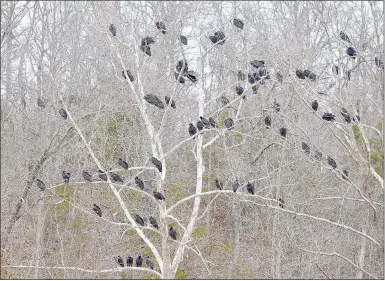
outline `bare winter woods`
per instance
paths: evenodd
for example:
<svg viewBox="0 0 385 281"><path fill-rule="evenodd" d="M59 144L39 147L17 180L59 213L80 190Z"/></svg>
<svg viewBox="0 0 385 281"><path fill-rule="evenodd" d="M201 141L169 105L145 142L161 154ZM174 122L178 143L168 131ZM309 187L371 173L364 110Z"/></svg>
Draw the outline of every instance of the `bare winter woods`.
<svg viewBox="0 0 385 281"><path fill-rule="evenodd" d="M1 1L1 278L84 279L347 279L384 279L384 186L383 124L384 102L383 2L341 2L193 2Z"/></svg>

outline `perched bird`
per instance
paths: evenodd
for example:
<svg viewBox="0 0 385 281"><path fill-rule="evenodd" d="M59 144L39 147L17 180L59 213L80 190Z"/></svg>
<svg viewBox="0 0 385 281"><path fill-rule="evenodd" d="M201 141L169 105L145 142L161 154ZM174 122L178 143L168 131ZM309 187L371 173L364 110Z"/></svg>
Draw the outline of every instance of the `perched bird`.
<svg viewBox="0 0 385 281"><path fill-rule="evenodd" d="M260 60L254 60L250 61L250 64L254 67L258 69L259 68L263 66L264 66L265 62L264 64L264 61Z"/></svg>
<svg viewBox="0 0 385 281"><path fill-rule="evenodd" d="M121 176L115 173L110 173L110 176L113 181L116 182L124 183L124 181Z"/></svg>
<svg viewBox="0 0 385 281"><path fill-rule="evenodd" d="M102 217L102 212L100 207L95 204L93 204L93 211L100 217Z"/></svg>
<svg viewBox="0 0 385 281"><path fill-rule="evenodd" d="M268 129L271 125L271 117L270 116L266 116L264 119L265 124L267 127Z"/></svg>
<svg viewBox="0 0 385 281"><path fill-rule="evenodd" d="M42 108L45 108L47 102L48 101L42 98L40 96L37 100L37 105Z"/></svg>
<svg viewBox="0 0 385 281"><path fill-rule="evenodd" d="M329 165L334 168L337 168L337 164L336 164L335 160L328 156L327 159Z"/></svg>
<svg viewBox="0 0 385 281"><path fill-rule="evenodd" d="M230 103L229 102L228 98L223 95L221 97L221 101L222 105L226 105Z"/></svg>
<svg viewBox="0 0 385 281"><path fill-rule="evenodd" d="M127 261L127 265L128 267L132 267L133 263L133 258L130 256L128 256Z"/></svg>
<svg viewBox="0 0 385 281"><path fill-rule="evenodd" d="M375 58L375 63L377 67L384 69L384 62L380 59L376 57Z"/></svg>
<svg viewBox="0 0 385 281"><path fill-rule="evenodd" d="M197 130L193 124L191 122L189 125L188 131L190 136L194 136L197 132ZM194 138L195 140L195 137Z"/></svg>
<svg viewBox="0 0 385 281"><path fill-rule="evenodd" d="M258 87L256 86L258 85L254 85L253 87L252 85L253 94L257 94Z"/></svg>
<svg viewBox="0 0 385 281"><path fill-rule="evenodd" d="M135 184L142 190L144 190L145 186L144 188L144 184L143 181L136 176L135 179Z"/></svg>
<svg viewBox="0 0 385 281"><path fill-rule="evenodd" d="M140 225L143 226L144 226L144 221L139 215L135 214L135 222Z"/></svg>
<svg viewBox="0 0 385 281"><path fill-rule="evenodd" d="M317 111L319 105L317 100L314 100L311 105L312 109L315 111Z"/></svg>
<svg viewBox="0 0 385 281"><path fill-rule="evenodd" d="M121 158L118 158L118 163L122 168L127 170L129 166L128 167L128 163Z"/></svg>
<svg viewBox="0 0 385 281"><path fill-rule="evenodd" d="M162 193L155 191L153 191L153 194L156 199L161 200L165 200L165 198Z"/></svg>
<svg viewBox="0 0 385 281"><path fill-rule="evenodd" d="M117 30L115 26L113 26L115 25L111 23L109 27L109 30L114 37L116 36Z"/></svg>
<svg viewBox="0 0 385 281"><path fill-rule="evenodd" d="M283 76L278 72L277 71L276 76L277 80L281 83L283 83Z"/></svg>
<svg viewBox="0 0 385 281"><path fill-rule="evenodd" d="M317 80L316 79L316 75L312 72L308 70L304 70L303 72L303 76L308 78L313 81Z"/></svg>
<svg viewBox="0 0 385 281"><path fill-rule="evenodd" d="M197 123L197 127L199 131L203 130L204 126L202 121L198 121Z"/></svg>
<svg viewBox="0 0 385 281"><path fill-rule="evenodd" d="M156 26L158 30L159 29L163 34L166 34L166 28L164 23L162 22L156 22Z"/></svg>
<svg viewBox="0 0 385 281"><path fill-rule="evenodd" d="M141 43L142 47L144 45L150 45L154 43L155 43L154 38L152 37L147 36L141 39Z"/></svg>
<svg viewBox="0 0 385 281"><path fill-rule="evenodd" d="M98 175L100 179L104 180L102 181L107 181L107 176L105 172L101 170L99 170L99 175Z"/></svg>
<svg viewBox="0 0 385 281"><path fill-rule="evenodd" d="M236 18L234 18L233 21L234 26L236 26L238 28L243 29L244 25L244 23L240 20Z"/></svg>
<svg viewBox="0 0 385 281"><path fill-rule="evenodd" d="M353 117L353 121L358 123L359 121L360 123L360 116L358 115L355 116L357 117Z"/></svg>
<svg viewBox="0 0 385 281"><path fill-rule="evenodd" d="M280 129L280 135L284 137L286 137L287 131L287 129L283 127L281 128Z"/></svg>
<svg viewBox="0 0 385 281"><path fill-rule="evenodd" d="M169 229L169 234L172 239L177 240L177 234L175 229L171 226Z"/></svg>
<svg viewBox="0 0 385 281"><path fill-rule="evenodd" d="M182 35L180 35L180 39L179 37L181 43L184 45L187 45L187 41L188 42L186 37Z"/></svg>
<svg viewBox="0 0 385 281"><path fill-rule="evenodd" d="M269 76L267 71L265 67L263 66L262 66L258 68L258 73L257 73L260 78L266 77L264 78L269 79L270 79L270 76ZM262 81L261 84L263 84Z"/></svg>
<svg viewBox="0 0 385 281"><path fill-rule="evenodd" d="M214 35L215 36L210 35L209 38L210 39L212 43L216 44L218 40L216 36Z"/></svg>
<svg viewBox="0 0 385 281"><path fill-rule="evenodd" d="M59 113L65 121L67 118L67 113L62 107L59 111Z"/></svg>
<svg viewBox="0 0 385 281"><path fill-rule="evenodd" d="M146 256L146 263L149 268L154 269L154 264L149 258L149 256Z"/></svg>
<svg viewBox="0 0 385 281"><path fill-rule="evenodd" d="M306 154L310 154L310 148L308 144L304 142L302 142L302 148Z"/></svg>
<svg viewBox="0 0 385 281"><path fill-rule="evenodd" d="M279 200L279 207L284 208L284 200L280 198L279 198L278 202Z"/></svg>
<svg viewBox="0 0 385 281"><path fill-rule="evenodd" d="M219 43L217 44L222 45L224 44L226 40L225 39L225 35L222 31L218 31L214 33L214 36L209 36L209 38L214 44Z"/></svg>
<svg viewBox="0 0 385 281"><path fill-rule="evenodd" d="M43 191L45 190L45 183L42 181L38 179L36 179L37 185L40 190Z"/></svg>
<svg viewBox="0 0 385 281"><path fill-rule="evenodd" d="M224 120L225 127L230 130L234 128L234 121L230 118L228 118Z"/></svg>
<svg viewBox="0 0 385 281"><path fill-rule="evenodd" d="M346 51L346 52L348 55L349 56L355 58L356 54L357 54L354 48L352 47L348 47Z"/></svg>
<svg viewBox="0 0 385 281"><path fill-rule="evenodd" d="M347 112L346 108L342 108L341 110L341 114L344 118L347 123L351 123L351 117L349 113Z"/></svg>
<svg viewBox="0 0 385 281"><path fill-rule="evenodd" d="M247 189L248 193L252 194L253 196L254 194L254 184L253 184L249 182L247 184Z"/></svg>
<svg viewBox="0 0 385 281"><path fill-rule="evenodd" d="M322 153L317 150L315 152L315 158L319 161L323 160L322 159Z"/></svg>
<svg viewBox="0 0 385 281"><path fill-rule="evenodd" d="M171 98L167 96L165 96L165 101L168 106L170 102L170 100L171 100L171 106L171 107L175 109L176 107L175 101L173 100L170 99Z"/></svg>
<svg viewBox="0 0 385 281"><path fill-rule="evenodd" d="M141 256L142 255L139 255L136 260L136 266L138 267L142 267L143 260Z"/></svg>
<svg viewBox="0 0 385 281"><path fill-rule="evenodd" d="M184 84L182 83L185 83L185 81L184 77L181 77L183 76L178 74L180 73L175 72L174 74L176 81L177 79L180 83ZM179 76L179 81L178 79Z"/></svg>
<svg viewBox="0 0 385 281"><path fill-rule="evenodd" d="M64 180L65 183L68 183L70 178L70 173L65 171L62 171L62 176Z"/></svg>
<svg viewBox="0 0 385 281"><path fill-rule="evenodd" d="M133 82L135 80L133 75L132 74L130 70L123 70L122 73L123 78L126 79L127 79L126 74L127 71L127 75L130 81Z"/></svg>
<svg viewBox="0 0 385 281"><path fill-rule="evenodd" d="M158 224L156 220L156 219L151 216L150 215L149 220L152 226L156 228L157 230L158 228Z"/></svg>
<svg viewBox="0 0 385 281"><path fill-rule="evenodd" d="M237 75L238 79L238 81L245 81L246 79L246 75L240 70L239 70Z"/></svg>
<svg viewBox="0 0 385 281"><path fill-rule="evenodd" d="M305 77L302 71L300 70L296 70L296 76L301 79L305 79Z"/></svg>
<svg viewBox="0 0 385 281"><path fill-rule="evenodd" d="M244 88L240 86L236 86L235 88L236 92L237 95L241 96L243 94L244 90ZM242 97L245 98L245 97L246 96Z"/></svg>
<svg viewBox="0 0 385 281"><path fill-rule="evenodd" d="M276 102L276 99L273 103L273 107L277 113L278 112L280 111L280 104Z"/></svg>
<svg viewBox="0 0 385 281"><path fill-rule="evenodd" d="M339 70L338 66L334 64L332 67L332 73L336 75L338 75L339 71Z"/></svg>
<svg viewBox="0 0 385 281"><path fill-rule="evenodd" d="M340 38L345 41L349 43L351 43L351 42L348 36L342 31L340 31Z"/></svg>
<svg viewBox="0 0 385 281"><path fill-rule="evenodd" d="M209 117L209 122L211 126L211 127L216 128L217 126L216 122L213 117Z"/></svg>
<svg viewBox="0 0 385 281"><path fill-rule="evenodd" d="M188 64L186 60L180 60L177 62L176 69L179 74L181 71L182 75L186 73L188 70Z"/></svg>
<svg viewBox="0 0 385 281"><path fill-rule="evenodd" d="M208 120L205 118L201 116L200 115L200 120L201 120L204 127L205 128L210 128L210 124Z"/></svg>
<svg viewBox="0 0 385 281"><path fill-rule="evenodd" d="M145 100L149 103L156 106L157 107L161 109L164 109L164 105L162 101L156 96L151 94L146 94L144 97Z"/></svg>
<svg viewBox="0 0 385 281"><path fill-rule="evenodd" d="M155 167L156 167L161 174L162 171L162 164L159 160L154 157L151 157L150 160Z"/></svg>
<svg viewBox="0 0 385 281"><path fill-rule="evenodd" d="M237 178L234 183L232 185L233 192L236 192L238 189L240 184L239 183Z"/></svg>
<svg viewBox="0 0 385 281"><path fill-rule="evenodd" d="M196 83L197 81L197 73L193 71L189 70L188 72L187 70L186 76L191 82Z"/></svg>
<svg viewBox="0 0 385 281"><path fill-rule="evenodd" d="M124 263L123 259L119 256L118 257L118 262L121 267L124 267Z"/></svg>
<svg viewBox="0 0 385 281"><path fill-rule="evenodd" d="M223 189L223 184L217 179L219 178L216 178L215 183L217 188L221 190Z"/></svg>
<svg viewBox="0 0 385 281"><path fill-rule="evenodd" d="M334 115L331 113L325 112L322 117L323 120L330 121L334 121L335 119L335 115Z"/></svg>
<svg viewBox="0 0 385 281"><path fill-rule="evenodd" d="M343 170L343 173L342 178L345 180L347 180L348 175L348 171L347 170Z"/></svg>
<svg viewBox="0 0 385 281"><path fill-rule="evenodd" d="M152 54L150 46L146 45L141 45L140 48L143 52L149 56L153 55Z"/></svg>
<svg viewBox="0 0 385 281"><path fill-rule="evenodd" d="M89 182L92 182L92 178L91 174L86 171L82 171L82 175L85 180Z"/></svg>

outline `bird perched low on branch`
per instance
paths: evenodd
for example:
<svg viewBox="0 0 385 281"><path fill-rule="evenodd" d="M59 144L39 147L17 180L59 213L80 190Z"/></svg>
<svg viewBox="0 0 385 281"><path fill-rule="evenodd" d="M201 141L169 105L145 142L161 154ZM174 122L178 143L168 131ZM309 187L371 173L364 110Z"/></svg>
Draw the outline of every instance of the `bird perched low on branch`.
<svg viewBox="0 0 385 281"><path fill-rule="evenodd" d="M328 163L333 169L337 168L337 165L334 159L329 156L328 155L327 160Z"/></svg>
<svg viewBox="0 0 385 281"><path fill-rule="evenodd" d="M128 267L132 267L133 263L133 258L130 256L128 256L127 259L127 265Z"/></svg>
<svg viewBox="0 0 385 281"><path fill-rule="evenodd" d="M221 190L223 189L223 185L219 180L217 177L215 180L216 187Z"/></svg>
<svg viewBox="0 0 385 281"><path fill-rule="evenodd" d="M189 125L188 131L190 136L194 136L197 132L197 130L193 124L191 122ZM194 138L195 140L195 137Z"/></svg>
<svg viewBox="0 0 385 281"><path fill-rule="evenodd" d="M311 105L313 110L316 111L317 111L319 105L317 100L314 100Z"/></svg>
<svg viewBox="0 0 385 281"><path fill-rule="evenodd" d="M162 164L159 160L154 157L151 157L150 160L155 167L156 167L161 174L162 171Z"/></svg>
<svg viewBox="0 0 385 281"><path fill-rule="evenodd" d="M304 142L302 142L302 148L306 154L310 154L310 148L308 144Z"/></svg>
<svg viewBox="0 0 385 281"><path fill-rule="evenodd" d="M66 111L62 108L59 110L59 113L64 120L66 120L68 116Z"/></svg>
<svg viewBox="0 0 385 281"><path fill-rule="evenodd" d="M244 24L240 19L234 18L233 21L234 26L235 26L240 29L243 29L244 25Z"/></svg>
<svg viewBox="0 0 385 281"><path fill-rule="evenodd" d="M144 221L139 215L135 214L135 222L140 225L143 226L144 226Z"/></svg>
<svg viewBox="0 0 385 281"><path fill-rule="evenodd" d="M136 260L136 266L138 267L142 267L143 260L141 256L142 255L139 255Z"/></svg>
<svg viewBox="0 0 385 281"><path fill-rule="evenodd" d="M156 106L157 107L161 109L164 109L164 105L162 101L156 96L151 94L146 94L144 97L145 100L149 103Z"/></svg>
<svg viewBox="0 0 385 281"><path fill-rule="evenodd" d="M252 194L253 196L254 194L254 184L253 184L249 182L247 184L247 189L248 193Z"/></svg>
<svg viewBox="0 0 385 281"><path fill-rule="evenodd" d="M177 240L177 234L175 229L171 226L169 229L169 234L172 239Z"/></svg>
<svg viewBox="0 0 385 281"><path fill-rule="evenodd" d="M68 183L70 178L70 173L65 171L62 171L62 176L64 180L65 183Z"/></svg>
<svg viewBox="0 0 385 281"><path fill-rule="evenodd" d="M135 184L142 190L144 190L145 186L144 188L144 184L142 180L136 176L135 179Z"/></svg>
<svg viewBox="0 0 385 281"><path fill-rule="evenodd" d="M82 175L85 180L89 182L92 182L92 178L91 174L86 171L82 171Z"/></svg>
<svg viewBox="0 0 385 281"><path fill-rule="evenodd" d="M156 219L151 216L150 215L149 220L152 226L156 228L157 230L158 228L158 224L156 220Z"/></svg>
<svg viewBox="0 0 385 281"><path fill-rule="evenodd" d="M123 260L119 255L117 260L120 266L123 267L124 267L124 261Z"/></svg>
<svg viewBox="0 0 385 281"><path fill-rule="evenodd" d="M156 22L156 26L158 30L159 29L163 34L166 34L166 27L164 23L162 22Z"/></svg>
<svg viewBox="0 0 385 281"><path fill-rule="evenodd" d="M128 168L129 167L127 162L121 158L118 158L118 163L123 169L127 170Z"/></svg>
<svg viewBox="0 0 385 281"><path fill-rule="evenodd" d="M234 121L230 118L228 118L224 120L225 127L229 130L233 129L234 127Z"/></svg>
<svg viewBox="0 0 385 281"><path fill-rule="evenodd" d="M161 200L165 200L165 198L162 193L155 191L153 191L153 194L156 199Z"/></svg>
<svg viewBox="0 0 385 281"><path fill-rule="evenodd" d="M95 204L93 204L93 210L100 218L102 216L102 212L100 207Z"/></svg>

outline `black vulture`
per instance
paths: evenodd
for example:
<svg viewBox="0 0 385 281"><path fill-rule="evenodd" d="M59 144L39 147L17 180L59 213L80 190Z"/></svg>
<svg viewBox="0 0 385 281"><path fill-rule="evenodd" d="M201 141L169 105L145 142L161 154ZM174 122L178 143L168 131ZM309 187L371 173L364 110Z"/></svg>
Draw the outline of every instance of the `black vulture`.
<svg viewBox="0 0 385 281"><path fill-rule="evenodd" d="M156 220L156 219L151 216L150 215L149 220L152 226L156 228L157 230L158 228L158 224Z"/></svg>
<svg viewBox="0 0 385 281"><path fill-rule="evenodd" d="M127 170L128 168L129 167L127 162L121 158L118 158L118 163L123 169Z"/></svg>
<svg viewBox="0 0 385 281"><path fill-rule="evenodd" d="M99 175L98 175L100 179L104 180L102 181L107 181L107 176L105 172L100 170L99 171Z"/></svg>
<svg viewBox="0 0 385 281"><path fill-rule="evenodd" d="M129 80L132 82L135 80L133 75L132 75L131 71L127 69L128 70L123 70L122 73L123 78L126 79L127 79L127 77L128 75ZM126 76L126 72L127 72L127 76Z"/></svg>
<svg viewBox="0 0 385 281"><path fill-rule="evenodd" d="M186 60L180 60L177 62L176 69L179 74L180 71L182 75L186 72L188 71L188 64Z"/></svg>
<svg viewBox="0 0 385 281"><path fill-rule="evenodd" d="M93 211L100 217L102 217L102 212L100 207L95 204L93 204Z"/></svg>
<svg viewBox="0 0 385 281"><path fill-rule="evenodd" d="M244 90L244 88L240 86L236 86L235 88L236 92L237 95L241 96L243 94ZM245 98L245 97L246 96L242 97Z"/></svg>
<svg viewBox="0 0 385 281"><path fill-rule="evenodd" d="M322 117L323 120L330 121L334 121L335 119L335 115L334 115L331 113L325 112Z"/></svg>
<svg viewBox="0 0 385 281"><path fill-rule="evenodd" d="M127 261L127 265L128 267L132 267L133 263L133 258L130 256L128 256Z"/></svg>
<svg viewBox="0 0 385 281"><path fill-rule="evenodd" d="M173 100L170 99L171 98L167 96L165 96L165 101L168 106L170 102L170 100L171 100L171 106L171 107L175 109L176 107L175 101Z"/></svg>
<svg viewBox="0 0 385 281"><path fill-rule="evenodd" d="M123 259L119 256L118 257L118 262L121 267L124 267L124 263Z"/></svg>
<svg viewBox="0 0 385 281"><path fill-rule="evenodd" d="M301 79L305 79L305 77L302 71L300 70L296 70L296 76Z"/></svg>
<svg viewBox="0 0 385 281"><path fill-rule="evenodd" d="M159 160L154 157L151 157L150 160L155 167L156 167L161 174L162 171L162 164Z"/></svg>
<svg viewBox="0 0 385 281"><path fill-rule="evenodd" d="M310 148L308 144L304 142L302 142L302 148L306 154L310 154Z"/></svg>
<svg viewBox="0 0 385 281"><path fill-rule="evenodd" d="M287 131L287 129L283 127L281 128L280 129L280 135L284 137L286 137Z"/></svg>
<svg viewBox="0 0 385 281"><path fill-rule="evenodd" d="M153 191L153 194L156 199L161 200L165 200L165 198L163 194L159 192L155 191Z"/></svg>
<svg viewBox="0 0 385 281"><path fill-rule="evenodd" d="M260 79L257 73L248 73L248 82L251 84L253 84L260 80Z"/></svg>
<svg viewBox="0 0 385 281"><path fill-rule="evenodd" d="M384 62L380 59L376 57L375 58L375 62L376 66L382 69L384 69Z"/></svg>
<svg viewBox="0 0 385 281"><path fill-rule="evenodd" d="M150 46L148 45L141 45L140 48L143 52L149 56L150 56L152 55Z"/></svg>
<svg viewBox="0 0 385 281"><path fill-rule="evenodd" d="M196 134L197 133L197 129L195 127L191 122L189 125L188 131L190 136L192 136ZM195 137L194 138L195 140Z"/></svg>
<svg viewBox="0 0 385 281"><path fill-rule="evenodd" d="M215 42L216 44L218 40L216 36L209 36L209 38L211 41L211 42L215 44Z"/></svg>
<svg viewBox="0 0 385 281"><path fill-rule="evenodd" d="M315 158L319 161L323 160L322 159L322 153L320 151L316 150L315 153Z"/></svg>
<svg viewBox="0 0 385 281"><path fill-rule="evenodd" d="M68 183L70 178L70 173L65 171L62 171L62 176L64 180L65 183Z"/></svg>
<svg viewBox="0 0 385 281"><path fill-rule="evenodd" d="M110 176L113 181L116 182L124 183L124 181L121 176L115 173L110 173Z"/></svg>
<svg viewBox="0 0 385 281"><path fill-rule="evenodd" d="M237 77L238 75L238 81L245 81L246 79L246 75L240 70L239 69L238 73Z"/></svg>
<svg viewBox="0 0 385 281"><path fill-rule="evenodd" d="M264 119L265 124L267 127L268 129L271 125L271 117L270 116L266 116Z"/></svg>
<svg viewBox="0 0 385 281"><path fill-rule="evenodd" d="M222 105L226 105L229 104L229 99L223 95L221 97L221 101Z"/></svg>
<svg viewBox="0 0 385 281"><path fill-rule="evenodd" d="M191 82L196 83L197 81L197 73L193 71L189 70L188 72L187 70L186 76Z"/></svg>
<svg viewBox="0 0 385 281"><path fill-rule="evenodd" d="M175 229L171 226L169 229L169 234L172 239L177 240L177 234Z"/></svg>
<svg viewBox="0 0 385 281"><path fill-rule="evenodd" d="M247 189L248 193L252 194L253 196L254 194L254 184L253 184L249 182L247 184Z"/></svg>
<svg viewBox="0 0 385 281"><path fill-rule="evenodd" d="M199 131L203 130L204 126L202 121L198 121L197 124L197 128Z"/></svg>
<svg viewBox="0 0 385 281"><path fill-rule="evenodd" d="M142 190L144 190L145 186L144 188L144 184L143 181L136 176L135 179L135 184Z"/></svg>
<svg viewBox="0 0 385 281"><path fill-rule="evenodd" d="M67 118L67 113L62 107L59 111L59 113L65 121Z"/></svg>
<svg viewBox="0 0 385 281"><path fill-rule="evenodd" d="M348 175L348 171L347 170L343 170L343 173L342 178L345 180L347 180Z"/></svg>
<svg viewBox="0 0 385 281"><path fill-rule="evenodd" d="M360 116L358 115L355 116L357 117L353 117L353 121L358 123L359 121L360 123Z"/></svg>
<svg viewBox="0 0 385 281"><path fill-rule="evenodd" d="M109 27L109 30L113 36L116 36L117 30L115 26L113 26L115 25L111 23Z"/></svg>
<svg viewBox="0 0 385 281"><path fill-rule="evenodd" d="M144 221L139 215L135 214L135 222L140 225L143 226L144 226Z"/></svg>
<svg viewBox="0 0 385 281"><path fill-rule="evenodd" d="M149 258L149 256L146 256L146 263L149 268L154 269L154 264Z"/></svg>
<svg viewBox="0 0 385 281"><path fill-rule="evenodd" d="M178 80L178 76L179 78L179 82L183 84L184 82L185 84L185 80L182 76L181 74L179 77L179 73L175 72L174 75L176 80Z"/></svg>
<svg viewBox="0 0 385 281"><path fill-rule="evenodd" d="M283 76L278 72L277 71L276 76L277 80L281 83L283 83Z"/></svg>
<svg viewBox="0 0 385 281"><path fill-rule="evenodd" d="M278 112L280 111L280 104L276 102L276 99L273 103L273 107L277 113Z"/></svg>
<svg viewBox="0 0 385 281"><path fill-rule="evenodd" d="M316 80L316 75L312 72L308 70L304 70L302 74L303 74L304 77L306 77L311 80L314 81Z"/></svg>
<svg viewBox="0 0 385 281"><path fill-rule="evenodd" d="M47 102L48 101L42 98L40 96L37 100L37 105L42 108L45 108Z"/></svg>
<svg viewBox="0 0 385 281"><path fill-rule="evenodd" d="M234 26L236 26L238 28L243 29L244 25L244 23L240 20L236 18L234 18L233 21Z"/></svg>
<svg viewBox="0 0 385 281"><path fill-rule="evenodd" d="M336 75L338 75L339 71L339 70L338 66L334 64L332 67L332 73Z"/></svg>
<svg viewBox="0 0 385 281"><path fill-rule="evenodd" d="M201 120L204 127L204 128L208 128L206 129L210 128L210 124L208 120L205 118L201 116L200 115L200 120Z"/></svg>
<svg viewBox="0 0 385 281"><path fill-rule="evenodd" d="M264 61L260 60L253 60L249 62L251 63L250 64L254 67L258 69L259 67L264 66Z"/></svg>
<svg viewBox="0 0 385 281"><path fill-rule="evenodd" d="M179 38L181 43L184 45L187 45L187 38L185 36L181 35L180 34L180 38Z"/></svg>
<svg viewBox="0 0 385 281"><path fill-rule="evenodd" d="M279 198L278 202L279 200L279 207L284 208L284 203L285 203L283 199Z"/></svg>
<svg viewBox="0 0 385 281"><path fill-rule="evenodd" d="M337 164L336 164L335 160L328 156L327 158L328 164L332 167L334 168L332 169L337 168Z"/></svg>
<svg viewBox="0 0 385 281"><path fill-rule="evenodd" d="M315 111L319 110L318 109L318 107L319 105L317 100L314 100L311 105L312 109Z"/></svg>
<svg viewBox="0 0 385 281"><path fill-rule="evenodd" d="M354 48L352 47L348 47L346 51L346 52L348 55L349 56L355 58L356 54L357 54Z"/></svg>
<svg viewBox="0 0 385 281"><path fill-rule="evenodd" d="M218 179L217 177L215 180L216 187L221 190L223 189L223 185Z"/></svg>
<svg viewBox="0 0 385 281"><path fill-rule="evenodd" d="M234 128L234 121L230 118L228 118L224 120L224 124L226 128L230 130Z"/></svg>
<svg viewBox="0 0 385 281"><path fill-rule="evenodd" d="M154 38L152 37L147 36L141 39L141 43L142 47L144 45L149 45L155 43Z"/></svg>
<svg viewBox="0 0 385 281"><path fill-rule="evenodd" d="M86 171L82 171L82 175L85 180L89 182L92 182L92 178L91 174Z"/></svg>
<svg viewBox="0 0 385 281"><path fill-rule="evenodd" d="M36 179L37 185L40 190L43 191L45 190L45 183L42 181L38 179Z"/></svg>
<svg viewBox="0 0 385 281"><path fill-rule="evenodd" d="M264 66L262 66L258 68L258 76L261 78L266 76L266 79L270 79L270 77ZM262 85L262 82L261 83Z"/></svg>
<svg viewBox="0 0 385 281"><path fill-rule="evenodd" d="M209 117L209 122L211 126L211 127L216 128L217 126L216 122L213 117Z"/></svg>
<svg viewBox="0 0 385 281"><path fill-rule="evenodd" d="M217 43L221 45L223 45L225 42L225 35L222 31L218 31L213 34L215 35L217 39Z"/></svg>
<svg viewBox="0 0 385 281"><path fill-rule="evenodd" d="M351 123L351 117L349 113L347 112L346 108L342 108L341 110L341 114L344 118L347 123Z"/></svg>
<svg viewBox="0 0 385 281"><path fill-rule="evenodd" d="M164 105L162 101L156 96L151 94L146 94L144 97L145 100L149 103L156 106L157 107L161 109L164 109Z"/></svg>
<svg viewBox="0 0 385 281"><path fill-rule="evenodd" d="M350 38L342 31L340 31L340 38L345 41L349 43L351 43Z"/></svg>
<svg viewBox="0 0 385 281"><path fill-rule="evenodd" d="M159 29L163 34L166 34L166 27L164 23L162 22L156 22L156 26L158 30Z"/></svg>
<svg viewBox="0 0 385 281"><path fill-rule="evenodd" d="M143 260L141 256L142 255L139 255L136 260L136 266L138 267L142 267Z"/></svg>
<svg viewBox="0 0 385 281"><path fill-rule="evenodd" d="M233 192L236 192L238 189L240 184L239 183L237 178L234 183L232 185Z"/></svg>

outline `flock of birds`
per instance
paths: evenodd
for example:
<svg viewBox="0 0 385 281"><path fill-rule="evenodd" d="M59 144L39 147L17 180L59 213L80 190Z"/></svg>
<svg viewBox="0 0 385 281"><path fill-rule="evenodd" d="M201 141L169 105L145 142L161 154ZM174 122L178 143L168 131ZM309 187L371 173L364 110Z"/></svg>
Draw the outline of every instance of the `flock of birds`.
<svg viewBox="0 0 385 281"><path fill-rule="evenodd" d="M263 84L263 80L271 78L265 66L265 62L261 60L254 60L249 63L254 67L254 71L247 74L247 76L240 70L238 72L238 81L245 81L247 77L248 81L252 86L253 92L256 93L256 87L255 83ZM191 122L188 127L188 133L194 140L197 134L203 133L204 129L219 128L213 117L206 118L201 115L195 125ZM176 65L175 79L181 83L185 83L187 78L193 83L197 83L197 72L188 69L188 62L185 60L179 60ZM124 179L118 174L99 170L98 177L105 182L109 176L112 182L124 183ZM153 37L147 36L141 39L140 49L149 56L151 56L151 47L155 42ZM298 79L308 79L311 81L316 81L317 75L308 69L302 70L297 69L295 73ZM160 98L152 94L148 94L143 97L148 103L162 109L166 107ZM223 31L216 31L214 35L210 35L209 38L213 44L223 45L226 41L226 37ZM352 117L345 108L341 108L341 114L347 123L356 122L361 121L359 116ZM131 71L127 69L122 71L122 75L124 79L128 78L131 82L136 81ZM162 170L162 165L160 161L154 157L150 157L150 161L157 169L161 174ZM355 60L358 52L350 45L346 50L346 54ZM334 121L336 116L329 112L323 112L322 119L326 121ZM234 129L234 122L232 118L228 118L224 120L224 126L229 130ZM176 109L176 102L166 95L164 98L166 105ZM255 190L253 182L247 182L246 187L248 193L254 196ZM156 27L160 30L162 34L166 34L166 25L162 22L156 22ZM134 178L135 183L141 190L145 190L145 185L139 177ZM233 19L232 23L238 28L243 30L244 24L240 19ZM92 175L87 171L83 170L82 173L83 178L89 182L93 181ZM64 183L68 184L70 179L71 174L66 171L62 171L62 175ZM135 213L135 222L141 226L146 226L143 218ZM175 240L177 239L177 232L171 225L168 232L170 237ZM235 89L236 94L245 98L244 88L238 85ZM328 155L327 162L333 169L337 168L337 162ZM127 162L121 158L118 158L118 165L127 170L129 166ZM158 200L165 200L164 195L157 191L153 191L153 196ZM93 210L99 217L102 217L102 209L94 203ZM310 146L306 143L302 141L302 149L306 154L310 154ZM114 24L110 24L109 29L113 37L117 36L117 30ZM341 30L340 35L341 39L351 44L351 39ZM152 226L157 229L159 228L157 221L154 217L150 216L149 221ZM264 121L267 128L270 128L272 121L271 116L265 116ZM58 111L60 115L65 121L68 117L67 112L62 108ZM44 191L46 187L43 181L37 179L37 185L40 190ZM237 178L232 185L233 192L237 192L240 186ZM374 63L380 68L384 69L384 64L377 56ZM155 264L145 255L147 267L153 269ZM143 263L143 259L140 254L136 259L136 266L141 267ZM318 101L314 100L311 104L312 109L316 112L319 106ZM286 137L287 133L287 129L283 127L279 129L279 133L282 137ZM316 150L314 156L318 161L322 161L322 153ZM189 44L185 35L180 35L180 42L185 45ZM39 97L37 104L44 109L46 101ZM222 191L223 185L217 177L215 183L216 187ZM275 76L279 82L283 83L283 76L278 71ZM133 259L130 255L127 259L127 266L133 266ZM223 95L221 101L223 105L229 104L229 100ZM117 261L123 268L125 265L123 259L119 255ZM279 197L278 202L279 207L284 208L284 200ZM278 113L280 106L275 100L273 106ZM342 176L346 181L348 174L347 170L343 170ZM333 65L332 72L338 74L338 66ZM348 76L350 79L350 72Z"/></svg>

